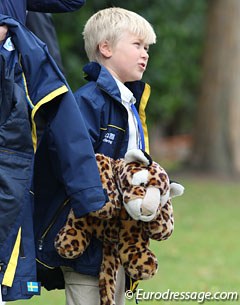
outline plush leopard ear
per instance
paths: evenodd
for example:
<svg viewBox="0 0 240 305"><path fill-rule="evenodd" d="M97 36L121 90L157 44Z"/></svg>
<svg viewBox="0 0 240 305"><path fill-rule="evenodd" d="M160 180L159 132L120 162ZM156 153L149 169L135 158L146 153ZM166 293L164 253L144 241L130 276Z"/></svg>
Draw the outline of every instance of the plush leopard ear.
<svg viewBox="0 0 240 305"><path fill-rule="evenodd" d="M170 197L172 198L174 197L183 195L185 189L184 186L183 186L179 183L175 181L171 180L170 181Z"/></svg>
<svg viewBox="0 0 240 305"><path fill-rule="evenodd" d="M126 163L135 162L133 161L143 163L144 165L149 166L152 164L152 160L150 156L144 151L139 149L132 149L126 152L124 160L125 158Z"/></svg>

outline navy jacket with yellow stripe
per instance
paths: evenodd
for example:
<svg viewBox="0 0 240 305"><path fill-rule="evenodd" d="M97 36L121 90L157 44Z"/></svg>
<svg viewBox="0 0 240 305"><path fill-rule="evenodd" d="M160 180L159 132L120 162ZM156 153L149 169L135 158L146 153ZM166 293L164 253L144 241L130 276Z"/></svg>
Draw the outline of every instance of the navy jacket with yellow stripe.
<svg viewBox="0 0 240 305"><path fill-rule="evenodd" d="M128 122L128 114L121 102L121 97L119 89L114 79L105 67L95 62L91 62L84 66L85 79L89 82L74 93L75 97L84 117L86 126L90 134L90 137L96 153L102 153L114 158L122 158L126 154L129 139ZM136 99L136 105L141 121L144 132L146 151L149 151L149 145L145 111L150 94L150 86L142 81L135 81L124 84L133 92L133 94Z"/></svg>
<svg viewBox="0 0 240 305"><path fill-rule="evenodd" d="M6 45L0 49L1 78L0 105L0 281L3 299L7 301L31 297L31 295L39 293L39 289L36 281L36 267L33 231L33 205L39 224L43 224L44 217L56 209L58 204L67 198L77 217L101 208L105 201L105 196L103 192L97 168L93 149L79 109L65 79L50 56L45 45L21 24L14 19L4 15L0 15L0 24L8 25L11 41L7 40ZM50 201L53 197L59 199L54 201ZM41 152L47 152L46 158ZM34 189L30 189L33 184Z"/></svg>

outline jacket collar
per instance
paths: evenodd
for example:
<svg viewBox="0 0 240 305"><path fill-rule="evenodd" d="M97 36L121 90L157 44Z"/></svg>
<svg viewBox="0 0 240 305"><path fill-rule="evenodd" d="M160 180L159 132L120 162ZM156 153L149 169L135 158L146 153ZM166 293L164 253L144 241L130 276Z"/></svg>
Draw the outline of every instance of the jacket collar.
<svg viewBox="0 0 240 305"><path fill-rule="evenodd" d="M83 70L85 74L85 79L89 81L95 81L100 88L111 96L116 100L120 102L121 102L121 96L120 91L117 85L115 80L108 70L103 66L96 62L90 62L84 66ZM132 92L134 97L136 98L137 104L139 104L141 100L145 87L145 83L141 81L135 81L133 82L129 82L125 83L126 87Z"/></svg>
<svg viewBox="0 0 240 305"><path fill-rule="evenodd" d="M96 82L98 87L99 87L108 94L116 100L120 102L121 102L121 95L118 87L115 80L114 79L108 70L103 66L98 63L94 62L91 62L84 66L83 70L85 74L86 74L85 79L89 81L94 81Z"/></svg>

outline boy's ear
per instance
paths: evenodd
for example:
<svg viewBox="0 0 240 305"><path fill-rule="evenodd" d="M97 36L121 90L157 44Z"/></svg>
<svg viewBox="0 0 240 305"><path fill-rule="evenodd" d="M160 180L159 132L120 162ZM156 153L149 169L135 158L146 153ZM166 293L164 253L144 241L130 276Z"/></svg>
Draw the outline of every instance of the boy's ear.
<svg viewBox="0 0 240 305"><path fill-rule="evenodd" d="M108 58L112 56L112 47L110 45L109 41L105 40L107 41L101 42L100 41L98 48L99 48L99 52L105 57Z"/></svg>

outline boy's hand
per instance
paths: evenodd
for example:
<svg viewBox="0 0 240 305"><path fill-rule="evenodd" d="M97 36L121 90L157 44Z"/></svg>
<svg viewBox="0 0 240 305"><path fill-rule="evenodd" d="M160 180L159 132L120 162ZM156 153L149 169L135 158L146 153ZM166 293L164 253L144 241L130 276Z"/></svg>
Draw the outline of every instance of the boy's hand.
<svg viewBox="0 0 240 305"><path fill-rule="evenodd" d="M2 25L1 27L0 25L0 43L5 40L7 32L8 32L8 29L6 25Z"/></svg>

